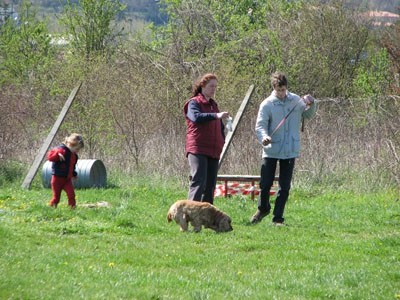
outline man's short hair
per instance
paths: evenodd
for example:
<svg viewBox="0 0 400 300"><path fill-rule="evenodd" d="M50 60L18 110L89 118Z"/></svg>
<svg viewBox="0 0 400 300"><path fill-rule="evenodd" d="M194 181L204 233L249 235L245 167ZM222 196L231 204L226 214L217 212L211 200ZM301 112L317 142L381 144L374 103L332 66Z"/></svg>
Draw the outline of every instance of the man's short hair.
<svg viewBox="0 0 400 300"><path fill-rule="evenodd" d="M280 72L276 72L271 75L271 84L273 88L285 86L287 87L287 80L286 76L282 73Z"/></svg>

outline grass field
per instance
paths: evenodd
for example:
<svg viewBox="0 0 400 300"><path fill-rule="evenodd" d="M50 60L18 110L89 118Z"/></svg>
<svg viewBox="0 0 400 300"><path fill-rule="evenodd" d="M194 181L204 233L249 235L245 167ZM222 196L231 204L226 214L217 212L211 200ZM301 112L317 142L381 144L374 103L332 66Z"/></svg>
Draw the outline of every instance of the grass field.
<svg viewBox="0 0 400 300"><path fill-rule="evenodd" d="M249 225L249 219L256 209L256 203L244 197L217 198L215 204L233 218L234 232L218 234L206 229L199 233L180 233L178 225L166 222L166 211L175 200L185 198L186 192L176 185L156 182L148 183L143 180L122 187L94 190L77 190L78 204L107 200L113 207L94 209L79 207L74 211L68 210L64 194L58 210L47 207L51 191L37 187L29 191L13 186L0 188L0 299L400 299L400 204L398 191L380 191L374 194L361 195L343 191L332 192L319 189L307 192L294 188L286 210L287 227L273 227L270 216L257 225Z"/></svg>

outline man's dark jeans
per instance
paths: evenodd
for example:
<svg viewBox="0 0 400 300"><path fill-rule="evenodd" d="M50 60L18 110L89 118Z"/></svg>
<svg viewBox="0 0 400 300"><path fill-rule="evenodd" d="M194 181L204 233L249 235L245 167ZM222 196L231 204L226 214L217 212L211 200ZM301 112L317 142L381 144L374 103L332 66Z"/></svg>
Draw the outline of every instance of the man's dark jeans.
<svg viewBox="0 0 400 300"><path fill-rule="evenodd" d="M284 220L283 215L286 203L289 195L289 191L291 186L291 181L293 173L295 162L295 158L287 159L263 158L263 162L261 167L261 171L260 188L261 190L258 203L258 209L263 212L269 212L271 209L270 200L269 202L270 194L270 190L273 184L274 179L277 165L279 160L279 188L277 194L276 200L273 213L273 222L283 222Z"/></svg>

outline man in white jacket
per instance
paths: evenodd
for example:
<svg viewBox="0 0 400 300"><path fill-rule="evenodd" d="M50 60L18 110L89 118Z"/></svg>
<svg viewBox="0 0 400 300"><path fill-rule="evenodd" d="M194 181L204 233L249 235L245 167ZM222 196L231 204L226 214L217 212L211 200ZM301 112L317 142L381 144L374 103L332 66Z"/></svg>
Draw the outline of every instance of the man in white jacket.
<svg viewBox="0 0 400 300"><path fill-rule="evenodd" d="M286 202L288 198L295 161L300 152L300 131L302 118L309 119L315 115L316 109L316 104L312 96L308 95L301 98L297 95L289 92L287 89L287 78L283 73L277 72L271 75L271 83L273 90L270 96L261 103L259 110L255 128L258 141L263 145L263 149L260 185L261 192L260 193L257 212L251 217L251 223L255 224L259 222L270 213L271 207L269 199L270 192L273 182L278 161L279 161L279 191L278 189L272 220L274 225L284 225L284 220L283 215Z"/></svg>

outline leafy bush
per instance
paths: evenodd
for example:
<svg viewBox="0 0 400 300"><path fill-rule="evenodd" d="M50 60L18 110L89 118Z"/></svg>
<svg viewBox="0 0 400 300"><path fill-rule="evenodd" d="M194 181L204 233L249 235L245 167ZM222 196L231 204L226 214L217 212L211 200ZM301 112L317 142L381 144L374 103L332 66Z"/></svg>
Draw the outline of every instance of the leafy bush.
<svg viewBox="0 0 400 300"><path fill-rule="evenodd" d="M48 71L54 58L54 50L51 46L51 39L45 22L37 20L36 11L28 1L23 1L20 10L20 19L17 25L10 17L0 28L0 86L7 83L20 84L37 79L41 79Z"/></svg>
<svg viewBox="0 0 400 300"><path fill-rule="evenodd" d="M390 69L391 63L386 49L382 48L377 51L369 51L369 55L368 59L364 59L356 71L356 77L354 81L354 95L361 97L371 97L383 95L387 94L387 90L391 84L390 75Z"/></svg>
<svg viewBox="0 0 400 300"><path fill-rule="evenodd" d="M4 162L6 161L0 161L0 187L14 183L18 181L21 181L25 170L25 168L20 162L10 161Z"/></svg>

